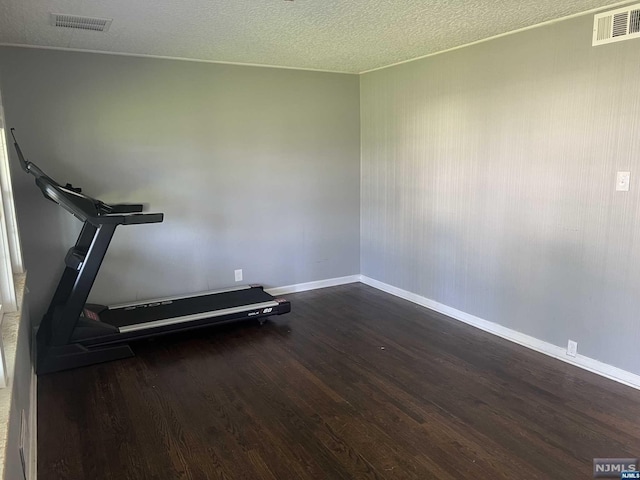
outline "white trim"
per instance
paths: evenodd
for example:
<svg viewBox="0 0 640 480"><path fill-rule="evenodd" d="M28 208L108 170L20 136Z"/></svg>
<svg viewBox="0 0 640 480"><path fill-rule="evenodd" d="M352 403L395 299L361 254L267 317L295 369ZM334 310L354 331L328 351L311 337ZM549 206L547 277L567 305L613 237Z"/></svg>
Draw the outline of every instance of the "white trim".
<svg viewBox="0 0 640 480"><path fill-rule="evenodd" d="M7 141L7 127L5 123L1 92L0 93L0 161L0 181L4 213L9 245L11 262L13 273L24 273L24 266L20 239L15 208L15 203L12 186L11 173L9 154L10 145Z"/></svg>
<svg viewBox="0 0 640 480"><path fill-rule="evenodd" d="M395 287L363 275L361 275L361 282L375 288L420 305L510 341L570 364L636 389L640 389L640 376L613 366L579 354L575 357L567 357L565 349L544 341L472 315L411 292Z"/></svg>
<svg viewBox="0 0 640 480"><path fill-rule="evenodd" d="M12 268L12 263L9 243L7 226L5 221L4 206L2 199L2 195L0 195L0 293L2 300L3 311L8 312L16 312L18 309L16 293Z"/></svg>
<svg viewBox="0 0 640 480"><path fill-rule="evenodd" d="M417 57L401 61L388 65L374 68L360 72L360 75L420 60L433 56L442 54L479 44L503 37L519 33L533 29L550 25L567 20L594 13L611 9L629 4L634 2L627 0L605 6L596 8L570 15L550 20L544 22L496 35L458 46Z"/></svg>
<svg viewBox="0 0 640 480"><path fill-rule="evenodd" d="M129 325L118 328L120 333L125 333L159 327L172 325L189 322L202 319L219 317L225 315L251 311L271 307L276 307L280 304L275 301L269 301L252 304L195 314L154 321Z"/></svg>
<svg viewBox="0 0 640 480"><path fill-rule="evenodd" d="M356 283L360 281L360 275L351 275L349 276L339 277L328 279L297 284L267 289L264 291L273 296L277 296L286 294L306 291L341 285L352 283Z"/></svg>
<svg viewBox="0 0 640 480"><path fill-rule="evenodd" d="M2 305L0 305L0 388L6 388L8 385L8 370L6 360L4 343L3 336L1 333L1 328L3 323L4 317L4 313L2 309Z"/></svg>
<svg viewBox="0 0 640 480"><path fill-rule="evenodd" d="M27 479L30 480L37 480L37 376L33 367L35 364L35 357L32 361L30 388L30 400L29 423L30 440L29 453ZM32 338L32 345L35 345L35 328Z"/></svg>
<svg viewBox="0 0 640 480"><path fill-rule="evenodd" d="M4 215L7 232L12 269L14 274L24 273L24 266L19 233L17 222L14 197L12 187L10 163L9 162L9 144L7 141L7 130L6 125L3 125L4 119L4 114L1 93L0 91L0 141L1 145L0 158L0 186L4 211Z"/></svg>
<svg viewBox="0 0 640 480"><path fill-rule="evenodd" d="M304 71L310 71L324 73L329 73L351 75L359 75L359 72L350 72L334 70L287 66L263 64L222 61L157 55L120 52L115 52L87 49L33 45L23 44L16 44L4 42L0 42L0 47L11 47L36 49L73 52L99 54L143 58L166 60L172 60L201 63L218 64L237 66L267 68Z"/></svg>
<svg viewBox="0 0 640 480"><path fill-rule="evenodd" d="M210 291L179 295L175 296L144 300L111 305L106 308L109 310L113 310L136 306L146 305L154 303L159 303L172 301L196 297L212 295L228 292L246 290L252 288L249 286L243 285L241 286L231 287Z"/></svg>

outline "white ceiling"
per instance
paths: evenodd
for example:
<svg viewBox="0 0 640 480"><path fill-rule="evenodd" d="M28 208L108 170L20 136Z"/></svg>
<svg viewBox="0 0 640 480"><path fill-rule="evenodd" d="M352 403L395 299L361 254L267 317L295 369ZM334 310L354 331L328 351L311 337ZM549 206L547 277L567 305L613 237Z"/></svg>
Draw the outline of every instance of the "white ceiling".
<svg viewBox="0 0 640 480"><path fill-rule="evenodd" d="M238 63L256 64L357 73L437 52L561 17L620 2L614 0L274 0L0 0L0 43L42 46ZM58 28L49 25L49 12L114 19L110 30L104 33Z"/></svg>

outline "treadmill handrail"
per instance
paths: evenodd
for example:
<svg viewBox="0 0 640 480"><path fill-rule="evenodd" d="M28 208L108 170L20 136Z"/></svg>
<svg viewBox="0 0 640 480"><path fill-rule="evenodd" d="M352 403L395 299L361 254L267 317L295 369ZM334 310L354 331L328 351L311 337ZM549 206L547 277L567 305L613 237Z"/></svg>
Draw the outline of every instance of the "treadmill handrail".
<svg viewBox="0 0 640 480"><path fill-rule="evenodd" d="M46 198L56 203L82 221L87 221L93 225L108 224L121 224L126 225L150 223L159 223L163 221L163 213L142 213L143 204L117 204L111 205L82 193L79 189L75 188L70 185L62 186L46 174L35 164L25 158L15 137L13 127L11 131L15 147L22 169L34 176L36 184Z"/></svg>
<svg viewBox="0 0 640 480"><path fill-rule="evenodd" d="M141 204L116 204L112 205L113 209L111 213L139 213L143 212L144 206Z"/></svg>
<svg viewBox="0 0 640 480"><path fill-rule="evenodd" d="M131 225L135 224L158 223L163 221L163 213L126 213L124 214L108 214L87 218L86 221L95 225L106 224L116 224Z"/></svg>

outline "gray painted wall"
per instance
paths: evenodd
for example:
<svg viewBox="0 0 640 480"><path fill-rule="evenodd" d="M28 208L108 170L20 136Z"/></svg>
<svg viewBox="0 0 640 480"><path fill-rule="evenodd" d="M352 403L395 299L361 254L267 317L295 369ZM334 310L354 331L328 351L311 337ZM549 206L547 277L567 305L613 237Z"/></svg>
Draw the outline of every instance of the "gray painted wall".
<svg viewBox="0 0 640 480"><path fill-rule="evenodd" d="M234 284L234 268L244 269L244 282L274 287L359 273L359 191L360 173L359 78L349 75L15 48L0 48L0 82L8 125L15 127L25 155L55 179L84 187L85 192L109 202L145 202L166 216L163 224L119 227L90 298L93 302L108 303L214 289ZM58 207L44 200L30 178L13 166L14 188L20 229L31 290L33 318L40 318L61 272L65 252L74 242L81 223Z"/></svg>
<svg viewBox="0 0 640 480"><path fill-rule="evenodd" d="M578 352L640 375L640 207L640 55L640 39L591 48L592 18L591 14L361 76L362 173L361 262L362 274L565 348L569 338L578 341ZM631 192L614 192L617 170L631 171Z"/></svg>

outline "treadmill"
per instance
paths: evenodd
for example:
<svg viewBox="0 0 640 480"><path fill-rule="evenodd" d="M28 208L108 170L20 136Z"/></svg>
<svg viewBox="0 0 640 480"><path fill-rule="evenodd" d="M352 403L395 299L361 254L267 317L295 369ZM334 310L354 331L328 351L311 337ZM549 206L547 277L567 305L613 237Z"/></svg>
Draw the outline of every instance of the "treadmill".
<svg viewBox="0 0 640 480"><path fill-rule="evenodd" d="M245 286L186 296L177 296L111 306L85 304L116 228L120 225L134 225L160 223L164 218L162 213L143 213L143 204L108 204L82 193L81 189L68 184L62 186L48 176L35 164L25 159L11 128L14 144L22 169L35 177L35 182L46 198L58 204L84 223L76 243L68 252L65 259L65 268L47 311L41 322L36 335L36 374L44 374L134 356L133 351L127 342L131 340L247 319L257 319L261 325L268 316L290 313L290 302L280 298L274 298L257 285Z"/></svg>

